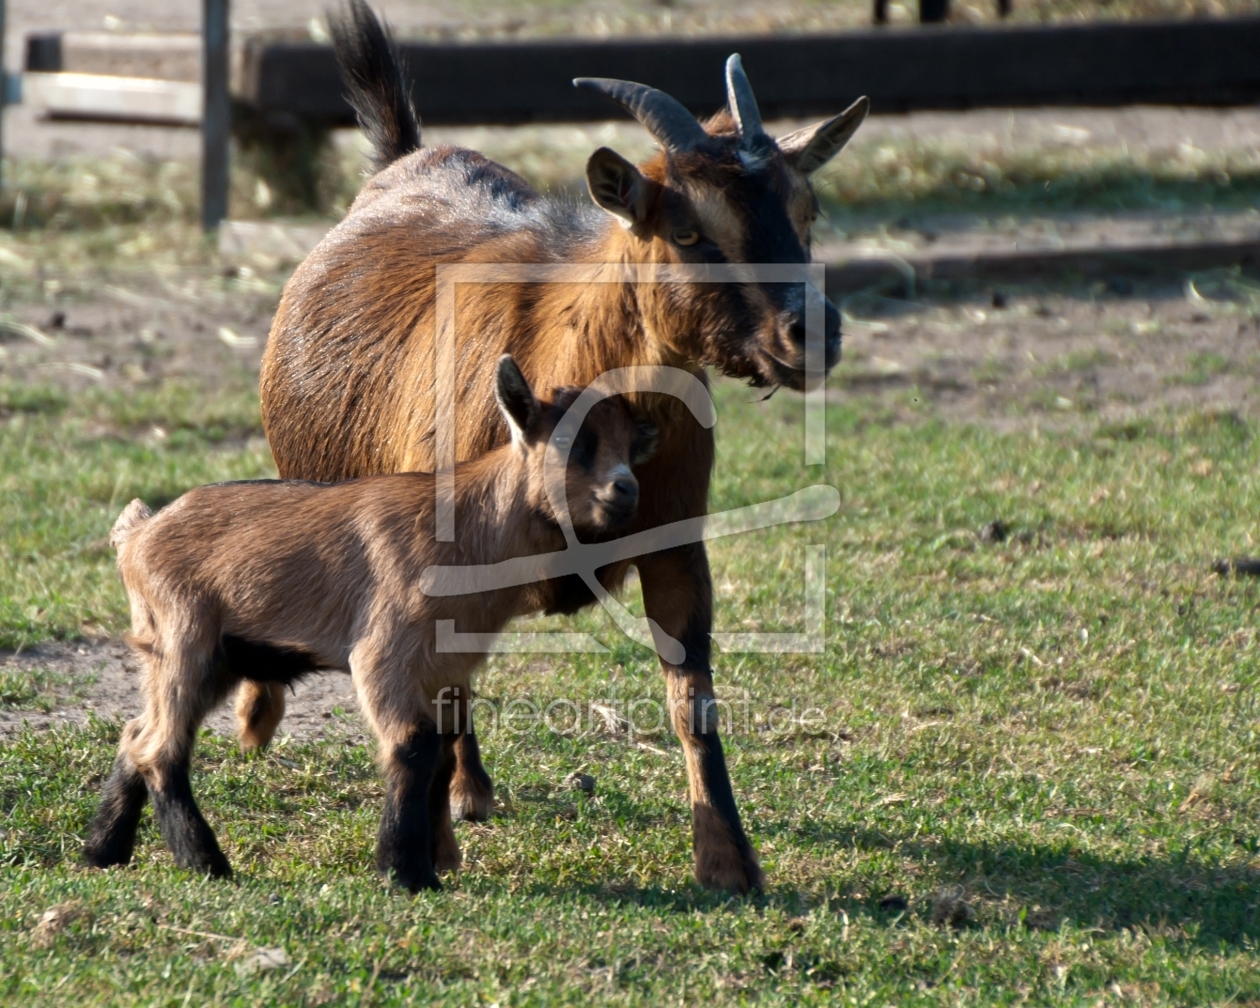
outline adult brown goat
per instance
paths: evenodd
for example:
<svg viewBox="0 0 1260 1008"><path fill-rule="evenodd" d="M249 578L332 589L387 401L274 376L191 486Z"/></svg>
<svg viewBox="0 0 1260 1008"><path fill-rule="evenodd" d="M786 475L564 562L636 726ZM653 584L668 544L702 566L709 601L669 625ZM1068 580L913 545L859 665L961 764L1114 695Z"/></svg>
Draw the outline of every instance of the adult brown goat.
<svg viewBox="0 0 1260 1008"><path fill-rule="evenodd" d="M286 286L264 357L260 384L265 428L281 475L323 480L436 467L436 267L452 263L602 264L615 281L628 264L807 264L811 229L818 207L809 176L841 150L868 112L865 97L832 119L774 140L763 130L754 97L737 55L726 64L727 108L701 124L673 98L643 85L600 78L575 81L631 111L660 144L659 154L637 167L606 147L591 154L586 173L595 209L538 194L521 177L473 151L451 147L421 148L419 124L391 41L363 0L354 0L333 26L334 45L360 122L373 144L377 168L345 218L303 262ZM823 317L825 369L834 365L840 353L840 314L821 292L804 283L499 283L461 284L455 297L455 457L470 460L503 442L509 433L496 414L484 362L511 352L535 385L586 385L607 369L636 365L669 365L702 375L706 365L759 386L801 388L806 384L806 307ZM762 885L762 872L738 816L716 727L689 706L711 704L712 589L705 549L698 543L636 558L646 612L659 632L682 644L683 660L663 663L671 705L684 750L690 783L696 874L703 885L743 892ZM669 397L640 393L636 403L660 428L660 453L636 472L643 492L633 532L705 514L714 449L712 434ZM246 746L266 744L283 714L283 692L262 656L248 670L238 698L239 735ZM472 819L488 816L493 794L470 727L456 745L458 766L451 790L454 814ZM550 582L535 591L534 605L550 612L573 612L594 598L577 576ZM600 571L601 583L616 587L630 564L626 561Z"/></svg>
<svg viewBox="0 0 1260 1008"><path fill-rule="evenodd" d="M472 673L484 655L442 646L443 621L490 636L521 610L524 585L442 598L415 590L429 567L494 563L561 550L566 540L558 520L597 538L627 523L637 508L638 488L629 466L651 454L656 431L633 418L625 402L561 389L552 401L540 404L509 355L495 367L495 394L513 442L460 467L453 498L468 511L455 543L434 541L435 484L432 475L411 473L377 476L335 484L269 480L219 484L192 490L154 516L139 499L125 509L110 534L131 605L130 643L144 666L145 710L127 725L84 853L89 864L100 867L129 862L142 806L151 795L162 836L178 865L220 876L231 873L228 862L192 796L188 770L197 727L261 651L271 654L276 675L292 679L318 667L350 671L361 708L377 737L388 787L378 842L377 867L411 890L439 887L436 871L458 867L461 855L450 823L448 786L454 766L453 741L466 714ZM568 519L557 516L562 495Z"/></svg>

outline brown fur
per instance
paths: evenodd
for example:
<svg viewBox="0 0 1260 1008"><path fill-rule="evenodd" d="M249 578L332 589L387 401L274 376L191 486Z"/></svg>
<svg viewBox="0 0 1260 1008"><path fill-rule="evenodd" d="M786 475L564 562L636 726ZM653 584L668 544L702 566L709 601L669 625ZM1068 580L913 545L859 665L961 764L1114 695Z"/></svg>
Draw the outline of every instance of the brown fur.
<svg viewBox="0 0 1260 1008"><path fill-rule="evenodd" d="M238 739L242 749L247 751L262 748L269 744L285 712L285 684L281 682L251 682L248 688L238 688L235 711L238 728Z"/></svg>
<svg viewBox="0 0 1260 1008"><path fill-rule="evenodd" d="M283 295L264 359L260 386L266 430L282 474L325 479L429 467L433 465L435 266L439 263L680 263L704 261L672 243L669 236L721 215L727 221L720 239L730 257L741 257L739 209L722 193L742 171L737 160L683 154L668 164L661 154L640 168L653 185L648 220L630 229L612 219L566 236L549 227L499 227L492 221L447 220L456 210L428 197L433 173L474 170L490 176L527 205L541 201L517 176L471 152L441 146L411 154L371 179L345 219L296 271ZM711 284L525 284L461 284L457 296L459 419L457 458L474 458L507 437L495 414L483 363L503 353L513 353L530 382L543 385L585 385L610 368L639 364L688 368L711 365L763 385L803 381L766 354L803 366L803 351L789 346L778 329L777 310L748 288ZM732 330L731 306L742 298L740 321L759 323L756 340ZM647 395L648 407L665 429L680 411ZM785 191L790 188L787 166L779 165ZM703 201L688 199L684 189L706 194Z"/></svg>
<svg viewBox="0 0 1260 1008"><path fill-rule="evenodd" d="M434 541L434 476L418 473L371 477L331 485L292 481L264 481L214 485L192 490L151 518L139 500L128 506L114 528L119 568L131 603L132 629L128 639L144 667L145 711L126 726L115 772L87 849L90 863L111 864L109 852L131 849L131 838L118 836L122 820L134 834L134 819L110 810L110 798L140 777L155 799L164 838L180 864L224 875L230 870L187 790L187 770L197 725L239 677L217 657L230 640L307 656L311 667L349 670L367 722L379 740L382 767L390 784L378 863L411 889L437 884L432 870L454 869L461 859L450 821L447 791L454 768L455 715L471 697L470 677L484 655L436 651L436 620L454 620L459 632L496 632L527 605L528 586L436 598L420 591L421 574L431 565L476 565L562 549L565 540L552 515L543 483L543 460L550 434L573 393L565 393L557 404L514 414L524 428L512 442L459 468L455 490L456 507L463 516L455 543ZM565 475L569 511L576 530L604 535L631 516L637 495L629 466L645 436L622 402L612 399L595 404L583 429L595 432L594 447L571 460ZM415 828L429 838L423 863L413 863ZM414 825L417 800L429 811Z"/></svg>
<svg viewBox="0 0 1260 1008"><path fill-rule="evenodd" d="M472 151L443 146L407 153L368 181L346 217L295 272L284 292L266 348L260 382L265 427L281 476L331 480L433 467L435 455L435 269L441 263L638 263L806 262L817 203L801 160L816 164L837 152L866 111L860 102L836 120L796 133L782 150L770 142L763 163L749 167L732 116L723 111L703 124L709 139L696 149L657 155L638 167L626 208L610 207L619 188L598 170L622 159L608 150L595 151L588 169L593 198L609 213L572 208L538 194L520 176ZM636 364L670 365L702 375L706 366L761 386L804 387L801 309L773 284L462 284L456 292L456 459L473 459L505 441L508 432L495 413L484 363L505 352L514 355L537 386L586 385L606 370ZM642 496L633 531L705 514L714 440L675 400L646 393L633 398L661 429L657 459L636 469ZM686 671L708 674L712 600L706 553L701 545L637 559L648 615L687 648ZM708 857L696 863L704 884L744 890L761 884L732 799L723 803L721 830L699 815L695 829L746 867L738 885ZM471 734L460 738L452 802L469 819L488 814L491 789ZM267 711L266 684L243 683L242 706L257 717L242 722L242 738L263 744L279 718ZM535 587L530 606L567 613L590 598L566 596L562 583ZM839 353L839 312L827 304L827 363ZM690 768L730 792L719 758ZM365 50L364 64L388 84L397 73ZM359 104L362 121L376 124L389 103ZM610 589L621 582L630 562L600 572ZM694 246L674 240L694 230L706 240Z"/></svg>

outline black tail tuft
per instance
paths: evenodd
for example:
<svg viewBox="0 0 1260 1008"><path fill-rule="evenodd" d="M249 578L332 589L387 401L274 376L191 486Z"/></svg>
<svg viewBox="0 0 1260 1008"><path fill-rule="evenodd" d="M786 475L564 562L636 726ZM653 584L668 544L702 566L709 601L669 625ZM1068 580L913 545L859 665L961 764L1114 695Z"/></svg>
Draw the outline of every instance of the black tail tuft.
<svg viewBox="0 0 1260 1008"><path fill-rule="evenodd" d="M349 91L347 98L356 110L359 124L374 147L374 167L379 170L421 147L420 122L411 100L400 55L393 39L364 0L348 0L346 8L340 13L328 15L336 56Z"/></svg>

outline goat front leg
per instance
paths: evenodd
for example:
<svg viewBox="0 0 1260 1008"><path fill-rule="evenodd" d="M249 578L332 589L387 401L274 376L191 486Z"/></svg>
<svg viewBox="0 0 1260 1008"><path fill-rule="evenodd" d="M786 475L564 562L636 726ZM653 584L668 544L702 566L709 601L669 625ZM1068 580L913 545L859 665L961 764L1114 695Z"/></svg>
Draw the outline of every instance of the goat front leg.
<svg viewBox="0 0 1260 1008"><path fill-rule="evenodd" d="M385 778L386 794L377 843L376 866L379 871L413 893L423 889L441 889L433 857L438 854L446 868L459 855L448 812L440 814L453 766L449 737L443 737L418 685L414 662L405 658L406 647L387 635L359 643L350 654L351 673L362 713L380 742L380 762ZM436 783L440 796L431 793Z"/></svg>
<svg viewBox="0 0 1260 1008"><path fill-rule="evenodd" d="M442 761L443 742L434 724L426 719L421 721L409 736L388 747L383 759L386 782L385 804L378 835L376 866L379 871L413 893L423 889L441 889L433 861L433 838L430 790Z"/></svg>
<svg viewBox="0 0 1260 1008"><path fill-rule="evenodd" d="M661 660L666 679L672 724L685 752L693 820L693 848L696 878L705 887L743 893L764 888L764 880L756 852L744 832L733 794L718 729L718 709L714 695L710 667L712 612L712 588L706 552L699 542L638 560L646 615L685 647L685 657L679 666Z"/></svg>

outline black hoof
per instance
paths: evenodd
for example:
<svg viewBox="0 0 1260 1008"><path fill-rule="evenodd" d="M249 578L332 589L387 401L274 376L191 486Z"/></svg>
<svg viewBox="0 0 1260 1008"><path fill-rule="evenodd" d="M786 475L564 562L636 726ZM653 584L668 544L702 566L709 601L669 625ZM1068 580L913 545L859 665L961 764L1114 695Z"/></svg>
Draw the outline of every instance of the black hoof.
<svg viewBox="0 0 1260 1008"><path fill-rule="evenodd" d="M225 856L220 852L216 852L217 856L212 855L204 858L199 858L193 862L179 865L181 868L216 879L229 878L233 875L233 870Z"/></svg>
<svg viewBox="0 0 1260 1008"><path fill-rule="evenodd" d="M89 867L102 868L128 864L132 857L139 820L148 796L147 788L142 778L134 769L126 758L120 756L116 761L113 771L103 787L101 800L97 813L89 827L89 837L84 846L84 861Z"/></svg>
<svg viewBox="0 0 1260 1008"><path fill-rule="evenodd" d="M443 888L437 874L431 870L415 872L391 869L385 872L385 877L393 884L414 894L427 890L432 891L439 891Z"/></svg>
<svg viewBox="0 0 1260 1008"><path fill-rule="evenodd" d="M82 861L88 868L105 869L117 866L129 865L133 851L129 845L125 849L120 845L110 845L99 847L89 844L84 847Z"/></svg>

